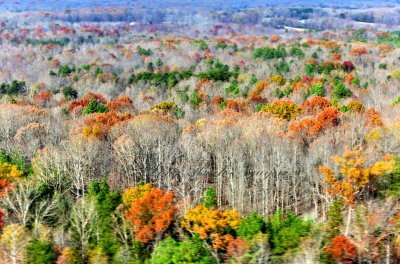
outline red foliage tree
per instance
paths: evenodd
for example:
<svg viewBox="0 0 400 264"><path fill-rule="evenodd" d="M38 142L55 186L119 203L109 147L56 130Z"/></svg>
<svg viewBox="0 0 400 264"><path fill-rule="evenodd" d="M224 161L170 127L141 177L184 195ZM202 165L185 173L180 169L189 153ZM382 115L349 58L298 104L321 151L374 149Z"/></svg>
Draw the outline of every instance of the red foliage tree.
<svg viewBox="0 0 400 264"><path fill-rule="evenodd" d="M52 94L48 91L43 90L34 96L34 104L38 106L44 106L51 101Z"/></svg>
<svg viewBox="0 0 400 264"><path fill-rule="evenodd" d="M338 124L340 115L339 111L335 108L331 107L332 108L327 108L315 117L307 117L303 119L297 123L290 124L288 133L289 137L301 139L304 141L310 140L328 127L334 126Z"/></svg>
<svg viewBox="0 0 400 264"><path fill-rule="evenodd" d="M4 214L1 210L0 212L0 231L4 226L5 224L3 220L4 216Z"/></svg>
<svg viewBox="0 0 400 264"><path fill-rule="evenodd" d="M73 111L76 107L80 106L84 107L88 105L92 100L95 100L104 104L108 103L107 102L103 95L89 92L91 93L86 94L83 98L79 100L75 100L71 102L69 107L69 111Z"/></svg>
<svg viewBox="0 0 400 264"><path fill-rule="evenodd" d="M328 253L337 261L340 261L341 263L350 264L354 263L356 259L357 253L357 249L355 245L346 237L344 236L338 235L334 237L333 237L331 242L330 245L324 250Z"/></svg>
<svg viewBox="0 0 400 264"><path fill-rule="evenodd" d="M346 72L350 72L354 70L355 68L354 64L350 61L347 61L343 62L342 66L344 71Z"/></svg>

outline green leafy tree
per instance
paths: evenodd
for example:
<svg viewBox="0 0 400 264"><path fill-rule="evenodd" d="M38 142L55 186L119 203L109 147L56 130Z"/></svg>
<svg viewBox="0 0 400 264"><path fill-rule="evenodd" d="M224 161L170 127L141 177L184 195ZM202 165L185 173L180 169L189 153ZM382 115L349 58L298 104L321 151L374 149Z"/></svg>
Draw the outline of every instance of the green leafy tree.
<svg viewBox="0 0 400 264"><path fill-rule="evenodd" d="M196 89L194 89L189 98L189 102L192 107L195 108L196 108L200 105L201 101L200 96L199 98L198 90Z"/></svg>
<svg viewBox="0 0 400 264"><path fill-rule="evenodd" d="M99 67L96 67L94 73L94 74L97 78L100 74L103 74L103 70Z"/></svg>
<svg viewBox="0 0 400 264"><path fill-rule="evenodd" d="M240 91L239 86L237 82L235 82L231 83L225 90L225 93L229 95L235 95L233 96L239 95Z"/></svg>
<svg viewBox="0 0 400 264"><path fill-rule="evenodd" d="M217 263L215 259L212 256L209 250L204 247L204 242L200 239L196 237L191 238L187 238L181 242L176 242L173 238L169 237L164 240L160 242L159 246L157 247L152 255L150 263L155 264L170 264L191 263L206 264Z"/></svg>
<svg viewBox="0 0 400 264"><path fill-rule="evenodd" d="M395 163L394 167L393 172L383 175L379 178L379 183L378 187L381 193L387 196L398 197L400 196L400 157L396 157L395 159Z"/></svg>
<svg viewBox="0 0 400 264"><path fill-rule="evenodd" d="M237 73L231 72L229 66L224 64L219 61L216 61L210 68L207 72L203 72L199 74L199 77L204 79L218 81L229 81L230 78L236 74L237 76Z"/></svg>
<svg viewBox="0 0 400 264"><path fill-rule="evenodd" d="M137 46L137 51L140 56L151 56L153 53L151 49L145 49L140 46Z"/></svg>
<svg viewBox="0 0 400 264"><path fill-rule="evenodd" d="M302 49L299 48L295 46L290 49L290 54L291 56L304 57L305 55L305 54Z"/></svg>
<svg viewBox="0 0 400 264"><path fill-rule="evenodd" d="M325 96L325 92L324 87L322 83L317 83L313 85L312 88L310 88L309 92L312 94L319 96Z"/></svg>
<svg viewBox="0 0 400 264"><path fill-rule="evenodd" d="M311 64L306 64L305 69L306 75L309 76L314 76L315 73L317 73L317 66L314 64L309 63Z"/></svg>
<svg viewBox="0 0 400 264"><path fill-rule="evenodd" d="M185 111L180 107L176 105L172 108L173 115L176 119L180 119L184 118L185 115Z"/></svg>
<svg viewBox="0 0 400 264"><path fill-rule="evenodd" d="M72 73L76 71L75 66L69 67L68 65L65 65L61 66L59 70L59 74L61 77L65 77L70 75Z"/></svg>
<svg viewBox="0 0 400 264"><path fill-rule="evenodd" d="M254 212L253 213L249 215L242 219L237 230L236 230L239 237L245 238L248 240L252 240L255 235L261 232L265 232L266 224L263 217Z"/></svg>
<svg viewBox="0 0 400 264"><path fill-rule="evenodd" d="M162 60L159 58L158 58L156 62L156 66L157 68L161 68L164 64Z"/></svg>

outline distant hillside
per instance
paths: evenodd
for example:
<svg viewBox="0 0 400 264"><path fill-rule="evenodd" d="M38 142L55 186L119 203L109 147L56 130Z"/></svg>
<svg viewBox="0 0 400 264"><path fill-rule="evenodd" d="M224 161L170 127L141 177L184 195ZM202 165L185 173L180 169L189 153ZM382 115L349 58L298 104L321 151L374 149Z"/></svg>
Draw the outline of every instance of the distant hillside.
<svg viewBox="0 0 400 264"><path fill-rule="evenodd" d="M363 6L367 7L370 6L393 5L399 4L400 0L387 0L383 1L373 0L352 0L348 1L344 0L329 1L325 0L299 0L301 1L287 0L274 1L268 0L252 0L254 1L245 0L179 0L147 1L129 0L32 0L10 1L9 0L0 2L0 12L40 10L56 10L74 8L112 6L145 6L157 8L176 7L185 7L189 6L193 8L208 8L212 9L229 8L241 8L263 6L338 6L351 8L355 7L359 8Z"/></svg>

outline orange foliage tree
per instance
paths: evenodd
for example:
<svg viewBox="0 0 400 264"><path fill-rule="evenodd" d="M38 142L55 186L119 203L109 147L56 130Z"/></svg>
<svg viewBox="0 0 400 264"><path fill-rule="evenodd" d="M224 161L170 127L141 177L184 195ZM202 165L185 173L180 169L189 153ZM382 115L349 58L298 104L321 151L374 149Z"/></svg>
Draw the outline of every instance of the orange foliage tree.
<svg viewBox="0 0 400 264"><path fill-rule="evenodd" d="M122 114L113 110L106 113L100 113L94 114L89 116L84 120L85 126L82 131L83 136L88 137L92 136L97 138L101 138L107 135L107 134L112 127L124 121L131 119L133 116L128 113Z"/></svg>
<svg viewBox="0 0 400 264"><path fill-rule="evenodd" d="M304 114L310 115L314 115L323 111L327 108L331 106L330 102L325 98L323 97L318 96L314 96L311 100L306 100L301 106L304 112Z"/></svg>
<svg viewBox="0 0 400 264"><path fill-rule="evenodd" d="M138 198L135 200L135 195L126 201L126 197L124 202L130 201L130 205L125 214L126 219L132 222L137 240L144 243L148 243L164 232L172 223L177 212L177 209L173 192L166 192L161 189L153 187L148 190L138 190ZM136 193L134 189L132 193Z"/></svg>
<svg viewBox="0 0 400 264"><path fill-rule="evenodd" d="M128 96L122 96L111 101L106 104L107 109L112 110L123 112L128 110L132 110L133 108L133 103L130 97Z"/></svg>
<svg viewBox="0 0 400 264"><path fill-rule="evenodd" d="M237 260L237 263L241 263L241 262L240 258L250 250L250 246L248 241L245 239L241 238L236 238L229 243L227 247L227 254L228 256Z"/></svg>
<svg viewBox="0 0 400 264"><path fill-rule="evenodd" d="M384 125L380 115L378 111L377 111L373 108L368 108L370 109L366 110L364 115L365 117L365 125L371 127L380 127Z"/></svg>
<svg viewBox="0 0 400 264"><path fill-rule="evenodd" d="M263 91L267 88L268 84L268 81L266 80L262 80L257 82L254 89L248 94L248 98L250 101L258 103L263 101L262 95L261 95Z"/></svg>

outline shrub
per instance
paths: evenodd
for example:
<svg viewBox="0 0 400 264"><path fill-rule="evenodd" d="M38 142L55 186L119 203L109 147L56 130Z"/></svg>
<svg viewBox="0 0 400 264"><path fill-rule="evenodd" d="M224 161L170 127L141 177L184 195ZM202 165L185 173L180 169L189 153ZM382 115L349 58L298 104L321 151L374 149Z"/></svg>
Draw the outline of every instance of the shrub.
<svg viewBox="0 0 400 264"><path fill-rule="evenodd" d="M365 108L363 103L359 101L352 101L348 103L347 106L348 107L353 111L356 112L363 112Z"/></svg>
<svg viewBox="0 0 400 264"><path fill-rule="evenodd" d="M316 96L309 100L306 100L301 106L305 114L312 115L319 113L323 111L327 108L331 106L330 102L326 99L324 97Z"/></svg>
<svg viewBox="0 0 400 264"><path fill-rule="evenodd" d="M271 81L278 85L282 85L285 84L285 80L283 76L278 74L279 75L276 75L272 76L271 80L273 80Z"/></svg>
<svg viewBox="0 0 400 264"><path fill-rule="evenodd" d="M39 106L43 106L50 102L52 95L49 91L42 90L37 94L34 97L34 101L35 105Z"/></svg>
<svg viewBox="0 0 400 264"><path fill-rule="evenodd" d="M391 77L396 79L399 80L400 80L400 70L396 70L391 73Z"/></svg>

